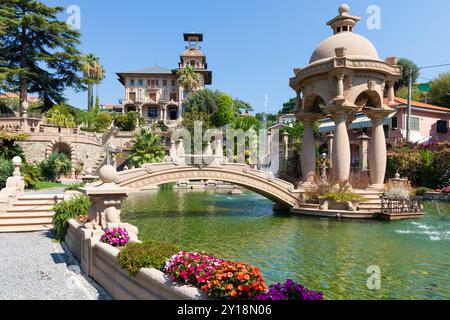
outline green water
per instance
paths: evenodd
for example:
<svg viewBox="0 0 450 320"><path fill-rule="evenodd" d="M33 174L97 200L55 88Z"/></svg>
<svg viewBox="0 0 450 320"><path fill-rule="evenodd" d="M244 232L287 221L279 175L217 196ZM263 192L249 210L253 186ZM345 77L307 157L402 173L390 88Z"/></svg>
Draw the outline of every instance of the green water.
<svg viewBox="0 0 450 320"><path fill-rule="evenodd" d="M124 206L123 219L139 227L141 239L165 240L175 243L185 250L205 251L223 258L247 262L260 267L268 284L292 278L312 289L323 291L327 299L450 299L450 203L425 202L426 218L396 222L362 221L342 221L304 217L287 214L274 214L271 202L252 192L247 192L241 196L230 196L225 193L178 191L169 190L136 195L127 200ZM367 288L367 267L377 265L381 270L381 289L372 291Z"/></svg>

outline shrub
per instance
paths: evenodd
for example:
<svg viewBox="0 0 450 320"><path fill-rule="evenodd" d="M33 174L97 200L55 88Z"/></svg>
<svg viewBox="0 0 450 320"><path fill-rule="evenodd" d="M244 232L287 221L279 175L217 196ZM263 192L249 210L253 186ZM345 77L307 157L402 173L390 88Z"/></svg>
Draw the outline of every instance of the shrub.
<svg viewBox="0 0 450 320"><path fill-rule="evenodd" d="M344 191L346 192L330 192L323 194L325 195L320 196L321 199L326 200L333 202L348 202L357 201L364 202L368 200L364 197L358 194L350 192Z"/></svg>
<svg viewBox="0 0 450 320"><path fill-rule="evenodd" d="M80 188L82 188L86 185L85 184L84 182L79 182L81 183L77 183L71 184L69 185L64 188L66 192L67 191L74 191Z"/></svg>
<svg viewBox="0 0 450 320"><path fill-rule="evenodd" d="M213 275L208 280L206 284L200 288L206 292L209 297L221 299L250 299L266 291L267 289L261 274L258 268L247 264L229 261L225 261L219 265Z"/></svg>
<svg viewBox="0 0 450 320"><path fill-rule="evenodd" d="M415 190L415 195L418 196L422 196L426 193L431 191L433 190L425 187L420 187Z"/></svg>
<svg viewBox="0 0 450 320"><path fill-rule="evenodd" d="M167 259L168 259L180 250L174 245L169 243L157 241L149 241L142 243L130 243L126 245L124 249L121 250L118 256L118 261L121 267L128 270L130 276L135 276L140 272L141 268L154 268L159 270L163 270Z"/></svg>
<svg viewBox="0 0 450 320"><path fill-rule="evenodd" d="M0 189L4 188L6 186L6 182L8 178L12 176L13 172L13 167L11 162L12 161L1 158L0 159Z"/></svg>
<svg viewBox="0 0 450 320"><path fill-rule="evenodd" d="M197 287L201 287L207 282L208 278L212 275L223 260L204 254L192 252L180 252L168 260L164 269L172 281L184 284L189 284Z"/></svg>
<svg viewBox="0 0 450 320"><path fill-rule="evenodd" d="M26 162L22 164L21 169L21 174L22 174L24 178L25 188L31 189L36 188L40 178L40 171L38 166L33 164L30 164Z"/></svg>
<svg viewBox="0 0 450 320"><path fill-rule="evenodd" d="M268 292L257 295L254 300L270 300L274 301L279 300L323 300L323 293L310 290L301 285L296 283L291 279L287 279L285 283L283 284L278 283L270 286Z"/></svg>
<svg viewBox="0 0 450 320"><path fill-rule="evenodd" d="M39 163L40 173L42 178L46 181L56 182L60 177L62 175L70 175L72 168L72 164L65 154L53 152L48 158Z"/></svg>
<svg viewBox="0 0 450 320"><path fill-rule="evenodd" d="M397 171L401 176L408 178L414 186L427 187L433 189L446 186L450 180L450 143L430 142L422 145L414 144L408 144L395 148L392 154L388 156L387 165L387 178L393 178Z"/></svg>
<svg viewBox="0 0 450 320"><path fill-rule="evenodd" d="M66 200L56 204L53 208L54 213L53 220L53 227L56 234L56 239L59 241L63 241L67 232L68 224L69 220L74 218L87 216L91 205L90 199L86 196L82 195L73 198L69 200Z"/></svg>
<svg viewBox="0 0 450 320"><path fill-rule="evenodd" d="M122 131L133 131L135 130L138 123L140 124L144 124L145 120L137 113L133 111L125 114L119 113L114 114L113 117L114 125Z"/></svg>
<svg viewBox="0 0 450 320"><path fill-rule="evenodd" d="M126 244L129 242L130 238L128 233L126 229L124 228L116 228L112 229L106 229L104 234L101 237L100 241L104 243L106 243L114 247L127 245Z"/></svg>

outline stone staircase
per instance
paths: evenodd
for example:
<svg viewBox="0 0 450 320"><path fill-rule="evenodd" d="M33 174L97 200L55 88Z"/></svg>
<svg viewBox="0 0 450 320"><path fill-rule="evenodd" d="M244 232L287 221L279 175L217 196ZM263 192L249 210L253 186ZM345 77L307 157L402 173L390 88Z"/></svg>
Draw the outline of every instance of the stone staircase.
<svg viewBox="0 0 450 320"><path fill-rule="evenodd" d="M97 160L94 165L92 169L92 173L95 175L98 175L98 173L101 167L105 164L106 157L103 153Z"/></svg>
<svg viewBox="0 0 450 320"><path fill-rule="evenodd" d="M24 194L26 195L19 196L12 206L4 213L0 214L0 233L11 232L24 232L48 230L52 228L52 223L53 213L52 209L55 204L64 200L64 194Z"/></svg>

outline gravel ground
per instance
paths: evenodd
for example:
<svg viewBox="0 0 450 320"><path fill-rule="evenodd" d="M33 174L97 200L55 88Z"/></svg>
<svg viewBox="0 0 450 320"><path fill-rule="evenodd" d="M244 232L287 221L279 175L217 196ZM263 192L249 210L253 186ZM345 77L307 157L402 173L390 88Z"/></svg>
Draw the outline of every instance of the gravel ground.
<svg viewBox="0 0 450 320"><path fill-rule="evenodd" d="M67 249L64 245L54 241L52 232L37 232L32 233L0 234L0 300L107 300L111 299L107 292L85 274L81 270L78 262Z"/></svg>

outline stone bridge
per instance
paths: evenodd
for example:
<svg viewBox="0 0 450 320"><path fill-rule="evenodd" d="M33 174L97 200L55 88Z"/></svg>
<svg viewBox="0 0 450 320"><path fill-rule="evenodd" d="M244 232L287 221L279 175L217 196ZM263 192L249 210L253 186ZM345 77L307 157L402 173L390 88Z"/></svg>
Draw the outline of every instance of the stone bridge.
<svg viewBox="0 0 450 320"><path fill-rule="evenodd" d="M277 178L270 172L264 172L250 168L247 164L235 163L229 163L223 154L223 150L221 142L217 143L215 148L216 152L212 152L211 144L208 145L203 155L185 155L183 147L183 143L180 142L177 149L173 142L170 154L165 163L151 164L145 164L141 168L123 171L117 174L114 179L115 186L128 189L135 189L139 190L147 187L189 180L211 180L227 182L241 186L260 194L271 200L281 207L288 208L297 207L300 203L300 191L295 189L293 184ZM102 182L91 184L91 187L101 186Z"/></svg>

